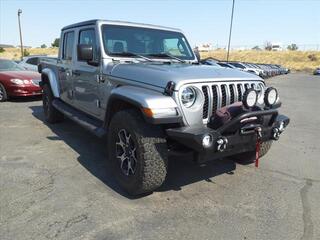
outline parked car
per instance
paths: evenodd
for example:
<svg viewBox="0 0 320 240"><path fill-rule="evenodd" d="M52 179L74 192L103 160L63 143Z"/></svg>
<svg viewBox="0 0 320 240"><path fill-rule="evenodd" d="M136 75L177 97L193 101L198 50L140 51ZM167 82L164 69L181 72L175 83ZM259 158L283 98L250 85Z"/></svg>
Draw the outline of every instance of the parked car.
<svg viewBox="0 0 320 240"><path fill-rule="evenodd" d="M92 20L67 26L62 29L59 55L56 61L42 61L39 68L43 90L43 105L45 120L49 123L57 123L68 117L99 137L106 137L111 170L121 187L129 193L134 195L152 191L161 186L166 178L169 153L177 152L191 156L199 163L229 156L244 161L267 154L273 140L277 140L289 122L289 118L278 113L280 105L277 89L266 86L263 79L253 74L220 67L215 68L199 64L182 30L153 25L101 20Z"/></svg>
<svg viewBox="0 0 320 240"><path fill-rule="evenodd" d="M19 62L19 65L25 68L26 70L38 72L38 65L42 60L47 59L53 59L55 58L50 56L44 55L29 55L31 56L24 57L22 61Z"/></svg>
<svg viewBox="0 0 320 240"><path fill-rule="evenodd" d="M200 60L200 63L204 65L208 65L217 67L221 67L218 63L218 61L212 58L208 58Z"/></svg>
<svg viewBox="0 0 320 240"><path fill-rule="evenodd" d="M238 69L232 65L225 62L218 62L216 63L222 67L223 67L234 69Z"/></svg>
<svg viewBox="0 0 320 240"><path fill-rule="evenodd" d="M260 68L259 70L252 67L242 62L228 62L228 64L229 64L240 70L247 72L252 73L256 75L260 76L262 75L262 71Z"/></svg>
<svg viewBox="0 0 320 240"><path fill-rule="evenodd" d="M26 70L33 71L37 72L38 71L38 67L37 67L40 62L41 57L43 57L46 55L29 55L31 56L23 57L22 61L19 62L19 65L26 69Z"/></svg>
<svg viewBox="0 0 320 240"><path fill-rule="evenodd" d="M318 68L316 68L314 72L314 75L320 75L320 67Z"/></svg>
<svg viewBox="0 0 320 240"><path fill-rule="evenodd" d="M35 72L27 71L22 67L13 61L5 59L0 59L0 102L6 101L9 97L28 96L42 95L42 90L39 84L41 79L41 75Z"/></svg>

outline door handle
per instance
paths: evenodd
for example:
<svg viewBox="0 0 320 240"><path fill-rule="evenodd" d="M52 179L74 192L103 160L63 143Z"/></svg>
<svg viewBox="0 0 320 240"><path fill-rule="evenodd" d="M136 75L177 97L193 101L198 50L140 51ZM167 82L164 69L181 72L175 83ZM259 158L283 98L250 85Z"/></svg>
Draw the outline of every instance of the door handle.
<svg viewBox="0 0 320 240"><path fill-rule="evenodd" d="M72 75L76 76L80 76L81 72L78 70L72 70Z"/></svg>

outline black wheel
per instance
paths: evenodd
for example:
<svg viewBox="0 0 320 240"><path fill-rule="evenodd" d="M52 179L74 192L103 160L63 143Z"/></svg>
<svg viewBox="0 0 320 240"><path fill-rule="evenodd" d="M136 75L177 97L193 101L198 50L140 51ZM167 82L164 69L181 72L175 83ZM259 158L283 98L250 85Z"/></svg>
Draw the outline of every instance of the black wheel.
<svg viewBox="0 0 320 240"><path fill-rule="evenodd" d="M242 153L232 156L231 158L235 160L237 162L243 164L249 164L254 162L256 157L256 153L254 152L244 152L246 153ZM261 158L265 155L267 154L267 153L270 149L272 145L272 141L268 141L266 142L262 142L264 143L260 144L259 158Z"/></svg>
<svg viewBox="0 0 320 240"><path fill-rule="evenodd" d="M2 84L0 82L0 102L5 102L6 101L8 97L6 91L6 90Z"/></svg>
<svg viewBox="0 0 320 240"><path fill-rule="evenodd" d="M150 192L162 185L165 180L167 172L167 147L166 140L163 135L163 132L159 126L154 126L146 123L139 112L133 109L129 109L115 113L109 126L108 139L108 150L109 160L111 161L112 169L119 184L125 191L132 195L135 195Z"/></svg>
<svg viewBox="0 0 320 240"><path fill-rule="evenodd" d="M64 118L63 114L56 109L52 104L54 97L52 93L51 88L48 84L45 84L43 87L43 93L42 97L43 103L43 107L45 118L45 120L49 123L54 123L61 122Z"/></svg>

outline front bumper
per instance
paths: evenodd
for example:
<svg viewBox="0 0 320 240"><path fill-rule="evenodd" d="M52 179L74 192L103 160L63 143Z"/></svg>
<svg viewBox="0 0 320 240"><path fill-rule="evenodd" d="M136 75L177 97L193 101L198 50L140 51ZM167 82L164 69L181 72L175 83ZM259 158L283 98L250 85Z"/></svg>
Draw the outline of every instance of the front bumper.
<svg viewBox="0 0 320 240"><path fill-rule="evenodd" d="M42 94L42 90L39 86L31 85L10 85L7 90L8 91L8 95L13 97L26 96L35 96L40 95Z"/></svg>
<svg viewBox="0 0 320 240"><path fill-rule="evenodd" d="M224 125L217 129L210 128L210 123L206 126L202 125L190 127L172 128L166 130L168 137L173 140L195 151L198 162L203 162L244 152L254 151L257 140L257 134L256 129L261 128L261 136L260 141L264 142L272 140L277 140L284 129L289 123L290 119L283 115L279 115L277 109L270 109L266 110L247 112L239 115ZM205 135L210 135L212 140L212 145L208 147L204 147L202 142ZM255 120L249 120L251 119L257 119Z"/></svg>

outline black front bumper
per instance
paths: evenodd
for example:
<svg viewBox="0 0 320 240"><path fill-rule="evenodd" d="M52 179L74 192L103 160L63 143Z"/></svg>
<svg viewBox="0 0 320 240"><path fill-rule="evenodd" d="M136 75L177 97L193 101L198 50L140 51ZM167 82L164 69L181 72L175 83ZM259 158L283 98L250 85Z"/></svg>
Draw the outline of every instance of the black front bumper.
<svg viewBox="0 0 320 240"><path fill-rule="evenodd" d="M195 151L198 161L203 162L244 152L254 151L257 140L257 134L256 129L261 127L261 142L265 142L271 140L278 140L275 136L275 129L282 131L282 127L285 128L289 123L290 119L283 115L279 115L277 109L269 109L267 110L263 110L248 112L239 115L217 129L210 128L210 123L206 126L202 125L190 127L186 127L167 129L166 131L169 138ZM206 148L203 146L202 141L203 137L209 134L213 139L211 147ZM223 151L219 150L217 140L222 139L227 142L226 147ZM257 120L249 120L254 118ZM281 127L281 123L284 125Z"/></svg>

